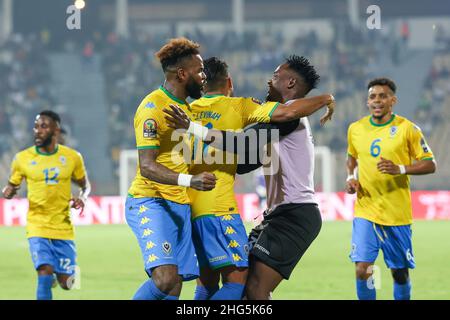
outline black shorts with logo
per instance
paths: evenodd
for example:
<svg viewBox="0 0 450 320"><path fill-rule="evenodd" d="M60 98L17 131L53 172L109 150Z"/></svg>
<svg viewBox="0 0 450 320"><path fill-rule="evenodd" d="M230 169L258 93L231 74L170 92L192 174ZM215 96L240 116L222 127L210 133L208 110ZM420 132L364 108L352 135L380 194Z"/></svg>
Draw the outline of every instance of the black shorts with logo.
<svg viewBox="0 0 450 320"><path fill-rule="evenodd" d="M253 229L249 234L250 256L252 255L281 274L283 278L288 279L297 264L310 245L319 233L322 225L321 215L319 210L317 204L285 204L277 207L271 212L264 216L262 223Z"/></svg>

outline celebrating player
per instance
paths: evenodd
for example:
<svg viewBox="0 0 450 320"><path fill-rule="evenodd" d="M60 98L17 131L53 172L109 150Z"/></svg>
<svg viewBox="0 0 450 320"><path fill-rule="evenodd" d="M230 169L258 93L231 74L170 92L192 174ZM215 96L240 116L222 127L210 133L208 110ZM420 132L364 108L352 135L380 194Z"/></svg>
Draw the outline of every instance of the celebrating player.
<svg viewBox="0 0 450 320"><path fill-rule="evenodd" d="M348 175L346 187L348 193L357 193L352 232L352 249L350 257L356 268L356 289L358 298L362 300L376 300L376 291L373 282L373 265L380 249L383 251L385 263L390 268L394 281L394 299L399 300L409 300L411 295L411 286L408 269L415 267L411 238L412 210L408 175L420 175L434 173L436 168L432 153L419 127L405 118L395 114L392 110L397 101L395 82L386 78L377 78L368 83L368 94L367 105L371 114L351 124L348 130L348 154L347 167ZM357 176L354 172L357 167Z"/></svg>
<svg viewBox="0 0 450 320"><path fill-rule="evenodd" d="M171 140L173 130L166 124L162 110L170 104L177 104L190 116L190 107L185 99L189 96L193 98L200 98L205 79L202 59L199 53L199 45L185 38L177 38L171 40L156 53L161 63L166 79L164 85L144 98L135 114L134 125L139 159L136 177L132 183L126 203L126 220L137 238L144 260L146 272L151 279L145 281L135 294L133 299L146 300L177 300L180 294L183 280L190 280L198 277L199 269L192 240L189 199L186 192L186 186L204 191L214 189L216 179L213 173L200 173L194 176L188 174L188 168L184 161L182 153L174 147L180 142ZM188 139L184 138L184 143L190 145Z"/></svg>
<svg viewBox="0 0 450 320"><path fill-rule="evenodd" d="M36 118L34 129L34 136L35 146L17 153L12 163L11 175L7 185L3 190L3 196L7 199L11 199L16 193L23 179L26 179L28 193L29 207L27 218L27 237L34 266L38 274L38 282L36 295L38 300L52 300L52 286L54 279L54 272L61 287L66 290L72 289L76 267L76 250L74 242L74 230L70 218L70 206L77 209L83 209L90 190L82 157L79 153L68 147L57 144L61 122L59 115L52 111L42 111ZM71 180L80 186L80 195L75 199L71 199Z"/></svg>
<svg viewBox="0 0 450 320"><path fill-rule="evenodd" d="M234 176L236 172L236 161L228 165L223 161L219 163L194 165L191 169L193 173L205 170L213 172L218 178L216 187L213 191L208 193L192 191L188 191L191 199L194 219L193 230L194 241L199 259L201 270L196 291L196 299L241 299L247 275L248 259L248 249L246 232L238 213L234 193ZM205 61L205 69L207 76L206 95L192 104L194 118L202 122L210 131L192 129L193 124L189 120L185 114L184 124L181 112L176 108L166 111L169 122L173 123L174 127L187 129L195 134L199 131L199 136L210 142L209 136L214 130L241 129L252 122L275 122L290 121L309 115L325 105L334 103L331 94L306 99L292 100L292 104L288 106L277 102L268 102L262 105L252 98L237 98L231 97L233 90L232 82L225 63L216 58L212 58ZM301 80L296 70L302 68L296 57L290 57L284 67L289 66L285 73L275 72L276 76L285 77L287 87L296 87ZM219 150L204 145L200 153L217 153ZM323 121L329 120L333 110L331 105ZM223 287L218 291L218 283L221 275L223 280ZM213 158L222 160L226 158L215 154ZM268 101L281 100L272 95ZM218 146L216 141L209 146ZM222 135L211 134L217 138ZM305 69L305 73L310 71Z"/></svg>
<svg viewBox="0 0 450 320"><path fill-rule="evenodd" d="M262 223L252 230L249 236L251 246L249 273L246 285L246 297L251 300L265 300L270 298L271 294L283 279L287 280L303 255L320 232L322 221L315 197L313 177L314 169L314 150L313 139L308 119L305 114L300 120L298 127L292 132L284 136L277 142L273 143L273 152L269 168L270 174L265 176L267 193L267 208ZM306 58L294 55L276 69L270 82L267 100L282 102L291 107L295 100L306 96L312 89L316 87L320 77ZM329 102L327 114L321 119L321 123L331 119L334 108L334 99L331 95ZM279 160L279 166L273 164L276 156Z"/></svg>

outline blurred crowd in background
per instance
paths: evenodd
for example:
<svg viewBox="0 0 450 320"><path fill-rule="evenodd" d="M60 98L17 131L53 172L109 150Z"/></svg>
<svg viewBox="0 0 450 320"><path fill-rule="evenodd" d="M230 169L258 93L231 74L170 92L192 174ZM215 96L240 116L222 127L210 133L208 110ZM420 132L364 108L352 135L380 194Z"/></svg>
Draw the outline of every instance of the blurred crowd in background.
<svg viewBox="0 0 450 320"><path fill-rule="evenodd" d="M375 37L350 28L343 28L328 42L321 41L314 31L307 32L294 39L286 40L282 33L266 34L262 37L255 33L247 32L240 36L232 32L206 34L198 30L183 35L200 43L203 57L218 56L227 62L233 79L236 96L250 96L265 100L267 88L267 82L276 66L292 53L307 56L316 67L322 79L317 92L333 92L339 105L334 118L325 128L320 128L318 121L311 121L316 145L327 145L342 159L346 153L346 133L349 124L368 113L365 104L367 81L377 75L377 66L381 57L388 56L393 64L400 64L407 53L408 32L404 25L398 36L379 33ZM48 43L49 35L45 32L38 34L23 36L17 33L0 46L0 164L2 181L7 178L11 156L20 149L32 144L32 128L35 115L43 109L53 109L61 114L64 128L68 133L67 145L77 148L76 134L72 134L73 120L69 109L57 101L49 67ZM134 113L142 98L163 83L163 72L154 54L173 34L156 34L136 31L128 38L121 38L112 32L93 33L89 40L82 43L66 43L62 50L77 53L87 66L95 55L101 57L101 69L105 82L105 94L109 108L108 128L111 138L109 148L117 176L120 151L124 149L133 149L135 145L133 122ZM432 66L424 83L420 101L415 106L414 119L428 137L432 137L441 123L449 121L450 117L444 105L450 101L450 30L438 30ZM444 144L442 152L446 152ZM442 130L448 130L444 125Z"/></svg>

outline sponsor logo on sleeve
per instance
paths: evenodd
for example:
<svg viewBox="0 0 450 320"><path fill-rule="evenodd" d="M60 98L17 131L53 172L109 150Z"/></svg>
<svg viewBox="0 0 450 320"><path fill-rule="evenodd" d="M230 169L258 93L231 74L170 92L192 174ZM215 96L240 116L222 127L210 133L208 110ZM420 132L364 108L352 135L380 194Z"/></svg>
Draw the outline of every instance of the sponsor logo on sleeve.
<svg viewBox="0 0 450 320"><path fill-rule="evenodd" d="M430 151L430 149L427 143L424 138L421 138L421 146L424 152L425 153L429 153Z"/></svg>

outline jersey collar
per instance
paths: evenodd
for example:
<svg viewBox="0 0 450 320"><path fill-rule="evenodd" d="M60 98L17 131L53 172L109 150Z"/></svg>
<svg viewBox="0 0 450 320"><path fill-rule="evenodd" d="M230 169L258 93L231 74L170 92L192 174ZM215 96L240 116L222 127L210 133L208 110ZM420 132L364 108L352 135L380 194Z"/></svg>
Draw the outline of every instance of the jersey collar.
<svg viewBox="0 0 450 320"><path fill-rule="evenodd" d="M214 98L220 96L226 96L223 94L210 94L212 95L208 94L206 94L202 97L207 98Z"/></svg>
<svg viewBox="0 0 450 320"><path fill-rule="evenodd" d="M187 103L184 101L178 98L171 93L165 88L162 86L161 85L159 89L163 91L169 98L175 101L180 104L186 105Z"/></svg>
<svg viewBox="0 0 450 320"><path fill-rule="evenodd" d="M35 147L35 151L40 155L46 156L50 156L58 152L59 146L60 145L56 145L55 149L54 151L50 153L46 153L39 151L38 147L36 145Z"/></svg>
<svg viewBox="0 0 450 320"><path fill-rule="evenodd" d="M373 121L372 116L370 116L369 120L372 125L377 127L381 127L385 126L389 124L394 120L396 115L394 114L393 113L390 120L383 124L378 124Z"/></svg>

